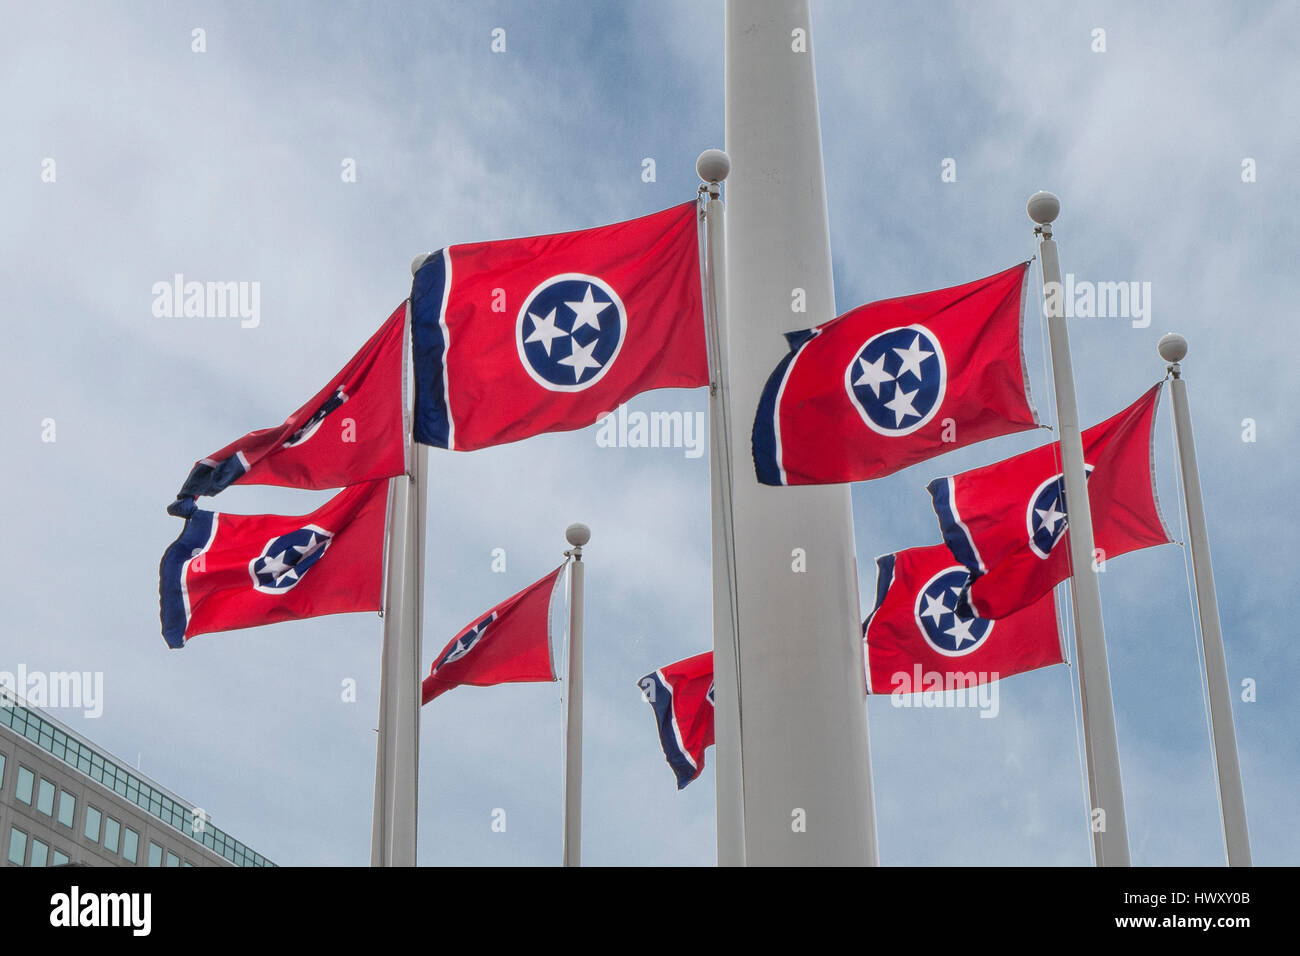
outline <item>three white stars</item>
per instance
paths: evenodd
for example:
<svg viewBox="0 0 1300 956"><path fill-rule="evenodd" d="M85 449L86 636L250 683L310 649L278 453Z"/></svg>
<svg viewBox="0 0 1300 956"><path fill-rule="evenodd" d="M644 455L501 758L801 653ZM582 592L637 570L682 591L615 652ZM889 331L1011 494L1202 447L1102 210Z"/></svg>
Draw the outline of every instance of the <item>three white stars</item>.
<svg viewBox="0 0 1300 956"><path fill-rule="evenodd" d="M297 571L297 565L326 546L328 538L318 538L315 533L311 533L308 542L304 545L291 547L300 555L293 566L283 560L289 549L286 549L275 555L266 554L260 574L270 575L274 584L278 585L285 579L296 581L301 577Z"/></svg>
<svg viewBox="0 0 1300 956"><path fill-rule="evenodd" d="M868 386L878 400L881 395L881 386L892 381L895 385L894 397L883 405L895 414L895 427L900 427L906 416L922 417L913 404L913 400L920 390L905 392L900 383L902 377L910 372L918 382L924 382L920 367L926 359L934 356L935 352L926 350L922 345L921 335L917 334L912 344L906 348L891 349L902 361L897 375L891 375L884 369L885 357L883 353L873 362L868 362L862 357L858 357L859 376L853 383L854 387Z"/></svg>
<svg viewBox="0 0 1300 956"><path fill-rule="evenodd" d="M960 650L965 643L974 643L979 640L971 631L977 619L973 617L962 617L955 609L961 598L962 588L953 587L948 589L954 597L954 604L950 606L946 604L943 598L925 594L926 608L920 613L921 617L930 617L937 629L943 614L952 614L954 618L953 625L942 631L955 639L954 650Z"/></svg>
<svg viewBox="0 0 1300 956"><path fill-rule="evenodd" d="M525 340L525 344L540 342L549 358L554 339L571 335L584 326L590 326L598 332L601 330L599 315L613 304L612 302L598 302L594 300L592 285L588 284L582 300L564 302L566 306L573 311L575 317L569 332L556 326L557 309L553 308L544 318L529 311L528 316L533 321L533 330ZM602 367L600 361L595 359L593 354L599 340L595 339L585 347L571 340L571 353L567 356L556 363L574 368L575 385L587 369L598 369Z"/></svg>

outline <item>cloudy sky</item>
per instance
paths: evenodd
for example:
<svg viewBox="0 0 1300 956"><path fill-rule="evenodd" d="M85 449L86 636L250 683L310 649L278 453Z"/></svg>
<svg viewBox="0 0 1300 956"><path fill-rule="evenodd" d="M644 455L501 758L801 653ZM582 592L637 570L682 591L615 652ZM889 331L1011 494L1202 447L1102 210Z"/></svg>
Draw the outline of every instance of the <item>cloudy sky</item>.
<svg viewBox="0 0 1300 956"><path fill-rule="evenodd" d="M254 4L2 3L0 150L0 304L7 338L0 392L4 449L0 669L103 671L106 706L97 720L63 709L53 715L209 812L214 823L282 865L368 863L381 628L375 615L348 615L205 636L170 652L158 632L157 561L180 527L164 510L192 462L253 428L276 424L318 390L409 292L411 256L452 243L567 230L638 216L693 197L696 154L723 141L722 3L528 3ZM1083 280L1150 282L1151 325L1136 329L1128 318L1075 319L1071 332L1082 419L1091 424L1128 404L1164 373L1154 343L1171 328L1190 339L1187 361L1256 863L1300 863L1294 796L1300 754L1293 626L1297 592L1284 532L1298 525L1293 487L1300 383L1283 348L1294 319L1300 65L1290 53L1300 20L1295 4L891 4L815 2L813 21L838 309L990 275L1034 252L1023 200L1040 187L1063 197L1057 231L1064 270ZM593 428L470 454L431 451L424 660L473 617L556 566L569 521L589 522L584 859L599 864L708 864L714 859L713 772L677 793L635 681L649 670L710 647L708 464L677 449L599 449ZM1003 681L997 720L964 710L895 710L885 698L867 704L882 864L1086 864L1091 858L1070 670L1059 666ZM1221 864L1217 801L1183 549L1168 545L1115 560L1101 583L1134 863ZM430 864L557 864L561 842L561 686L518 685L453 691L423 711L419 859ZM869 605L877 554L939 540L924 482L1024 450L1043 439L1032 433L970 447L852 491L862 601ZM260 320L155 317L151 287L179 272L188 279L260 282ZM220 508L247 513L310 511L325 494L249 487L223 493ZM1180 525L1167 406L1158 418L1158 485L1171 527ZM1038 322L1025 330L1033 393L1051 420ZM641 395L633 409L704 411L703 391ZM506 549L506 572L492 572L492 549ZM1238 699L1244 679L1257 682L1257 701ZM507 811L506 833L491 831L496 808ZM941 181L943 160L955 160L956 182ZM643 159L655 159L656 181L642 181Z"/></svg>

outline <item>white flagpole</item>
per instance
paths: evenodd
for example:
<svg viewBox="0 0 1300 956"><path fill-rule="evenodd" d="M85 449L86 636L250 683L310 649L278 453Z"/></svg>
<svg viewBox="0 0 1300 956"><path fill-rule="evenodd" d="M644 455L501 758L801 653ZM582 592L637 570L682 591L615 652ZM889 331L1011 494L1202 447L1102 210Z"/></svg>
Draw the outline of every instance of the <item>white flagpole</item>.
<svg viewBox="0 0 1300 956"><path fill-rule="evenodd" d="M565 554L572 557L569 573L569 642L566 690L565 793L564 831L562 853L564 867L581 866L582 737L583 657L583 620L584 582L583 547L590 540L590 530L585 524L573 523L566 530L566 538L572 549Z"/></svg>
<svg viewBox="0 0 1300 956"><path fill-rule="evenodd" d="M374 801L373 808L371 866L387 866L389 856L387 783L391 773L390 708L393 704L390 689L396 667L395 657L402 613L401 584L404 579L406 475L390 479L387 502L383 632Z"/></svg>
<svg viewBox="0 0 1300 956"><path fill-rule="evenodd" d="M1054 194L1040 191L1029 199L1026 210L1036 225L1042 269L1059 433L1072 569L1071 585L1078 675L1091 807L1090 816L1096 866L1129 866L1130 862L1118 748L1104 634L1099 586L1094 559L1094 536L1063 299L1060 264L1051 226L1061 207Z"/></svg>
<svg viewBox="0 0 1300 956"><path fill-rule="evenodd" d="M738 703L744 708L739 768L743 781L745 862L751 865L876 865L875 821L865 709L865 683L851 501L847 486L765 487L756 480L750 446L750 429L765 380L789 350L782 333L819 324L835 316L827 211L808 0L727 0L725 32L725 144L734 168L727 179L728 205L726 245L727 293L721 363L726 370L728 413L738 432L730 449L737 619L739 631ZM720 801L719 838L728 838L728 801ZM730 595L715 586L715 608Z"/></svg>
<svg viewBox="0 0 1300 956"><path fill-rule="evenodd" d="M707 321L710 375L710 459L714 612L714 689L716 816L716 845L718 866L743 866L745 862L743 778L741 764L741 714L738 673L739 643L735 581L735 542L731 521L733 510L731 462L732 432L728 412L730 397L725 364L726 267L725 256L725 210L720 185L730 171L730 159L724 151L713 149L700 154L696 165L707 197L703 210L705 241L702 253L703 293Z"/></svg>
<svg viewBox="0 0 1300 956"><path fill-rule="evenodd" d="M1174 332L1160 338L1158 349L1172 377L1170 388L1188 525L1188 533L1210 706L1212 738L1221 808L1224 841L1229 866L1251 866L1252 862L1225 654L1209 547L1208 535L1185 381L1181 376L1181 362L1187 352L1187 340Z"/></svg>
<svg viewBox="0 0 1300 956"><path fill-rule="evenodd" d="M418 797L419 731L421 685L423 580L427 447L412 442L409 418L405 422L409 474L390 479L389 491L382 662L374 815L372 826L372 866L414 866L416 862ZM410 315L408 303L405 337L410 340ZM413 274L426 257L418 256L411 266Z"/></svg>

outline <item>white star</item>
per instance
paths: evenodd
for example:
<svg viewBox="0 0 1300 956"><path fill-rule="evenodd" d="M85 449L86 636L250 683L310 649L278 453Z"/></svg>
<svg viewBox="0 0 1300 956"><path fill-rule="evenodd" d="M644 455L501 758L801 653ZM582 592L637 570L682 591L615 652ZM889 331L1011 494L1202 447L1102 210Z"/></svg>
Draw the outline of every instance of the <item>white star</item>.
<svg viewBox="0 0 1300 956"><path fill-rule="evenodd" d="M905 416L910 415L921 417L919 412L915 408L911 400L917 395L919 390L907 393L899 385L893 398L889 401L884 403L885 407L895 412L896 418L896 427L900 426Z"/></svg>
<svg viewBox="0 0 1300 956"><path fill-rule="evenodd" d="M1059 522L1066 518L1065 513L1057 510L1055 501L1053 501L1047 509L1035 509L1043 525L1051 535L1056 534L1056 527Z"/></svg>
<svg viewBox="0 0 1300 956"><path fill-rule="evenodd" d="M263 558L264 564L259 574L266 574L277 579L285 574L291 567L282 560L286 552L282 551L277 555L272 556L268 555Z"/></svg>
<svg viewBox="0 0 1300 956"><path fill-rule="evenodd" d="M943 614L951 612L949 608L945 605L941 599L935 598L927 594L924 596L927 603L926 609L921 614L922 617L931 617L937 627Z"/></svg>
<svg viewBox="0 0 1300 956"><path fill-rule="evenodd" d="M569 334L577 331L582 326L589 325L600 332L600 325L597 316L610 306L613 302L594 302L592 286L588 284L583 300L576 302L564 302L575 314L575 318Z"/></svg>
<svg viewBox="0 0 1300 956"><path fill-rule="evenodd" d="M976 638L970 633L972 627L975 622L975 618L966 618L956 617L953 626L944 631L955 639L955 649L960 649L964 642L975 642Z"/></svg>
<svg viewBox="0 0 1300 956"><path fill-rule="evenodd" d="M325 539L318 539L312 532L308 544L301 546L294 546L294 550L299 552L301 556L299 560L300 562L323 548L326 542Z"/></svg>
<svg viewBox="0 0 1300 956"><path fill-rule="evenodd" d="M541 341L548 357L551 355L551 347L553 339L570 334L561 329L557 328L555 324L557 309L553 308L546 317L540 317L529 311L528 316L534 322L534 330L525 341L525 344Z"/></svg>
<svg viewBox="0 0 1300 956"><path fill-rule="evenodd" d="M572 351L570 355L558 361L559 365L567 365L573 367L575 372L575 384L580 379L583 372L590 368L601 369L601 363L593 358L593 352L599 342L598 338L585 346L579 345L575 340L571 340Z"/></svg>
<svg viewBox="0 0 1300 956"><path fill-rule="evenodd" d="M875 362L868 363L863 357L858 359L860 374L859 378L853 382L853 386L857 387L865 384L870 387L877 398L880 398L880 385L895 380L884 368L885 357L883 353Z"/></svg>
<svg viewBox="0 0 1300 956"><path fill-rule="evenodd" d="M920 335L918 334L909 349L892 349L902 361L898 375L899 380L910 371L918 381L922 381L921 364L927 358L932 357L935 353L922 349L920 342Z"/></svg>

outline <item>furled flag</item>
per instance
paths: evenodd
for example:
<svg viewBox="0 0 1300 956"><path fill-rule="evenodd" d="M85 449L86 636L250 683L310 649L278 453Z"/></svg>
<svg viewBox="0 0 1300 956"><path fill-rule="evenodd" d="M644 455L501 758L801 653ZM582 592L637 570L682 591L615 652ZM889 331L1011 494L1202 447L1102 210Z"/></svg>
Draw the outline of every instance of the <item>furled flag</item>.
<svg viewBox="0 0 1300 956"><path fill-rule="evenodd" d="M968 599L974 611L985 618L1001 618L1042 596L1070 575L1069 544L1063 542L1068 522L1058 443L1053 443L994 464L930 482L928 486L945 541L954 557L974 573ZM1081 433L1096 547L1104 559L1171 541L1158 505L1154 480L1153 429L1161 385L1157 384L1127 409Z"/></svg>
<svg viewBox="0 0 1300 956"><path fill-rule="evenodd" d="M197 462L168 512L183 517L188 509L185 503L199 495L214 495L234 483L285 486L315 490L336 488L401 474L405 469L405 446L403 413L403 368L406 304L400 305L354 357L315 397L289 416L282 425L254 431Z"/></svg>
<svg viewBox="0 0 1300 956"><path fill-rule="evenodd" d="M714 744L714 696L712 652L706 652L659 669L641 679L638 683L646 700L653 708L663 751L668 763L676 775L678 789L682 789L703 771L705 749Z"/></svg>
<svg viewBox="0 0 1300 956"><path fill-rule="evenodd" d="M638 219L593 229L541 237L450 246L430 256L413 277L412 306L416 441L445 448L467 450L514 441L545 432L587 427L639 392L666 387L695 387L709 384L698 250L696 204L688 203Z"/></svg>
<svg viewBox="0 0 1300 956"><path fill-rule="evenodd" d="M338 613L382 609L382 571L388 481L378 480L346 488L314 512L301 516L224 514L198 509L191 499L181 502L185 526L177 540L166 551L160 564L160 600L163 637L171 648L181 648L194 635Z"/></svg>
<svg viewBox="0 0 1300 956"><path fill-rule="evenodd" d="M975 617L957 607L970 572L955 560L944 544L905 550L877 558L877 594L874 608L863 624L869 692L877 694L904 694L935 690L954 690L1062 662L1060 631L1052 595L1046 595L1010 617L996 621Z"/></svg>
<svg viewBox="0 0 1300 956"><path fill-rule="evenodd" d="M770 485L831 484L879 478L952 449L1037 426L1038 418L1029 395L1021 338L1027 262L1003 272L962 286L867 304L813 329L786 333L791 350L771 374L761 395L753 430L752 448L759 482Z"/></svg>
<svg viewBox="0 0 1300 956"><path fill-rule="evenodd" d="M459 685L485 686L513 682L548 682L556 680L551 651L551 620L553 604L558 593L563 564L553 572L494 607L461 630L435 657L430 674L422 683L422 704Z"/></svg>

